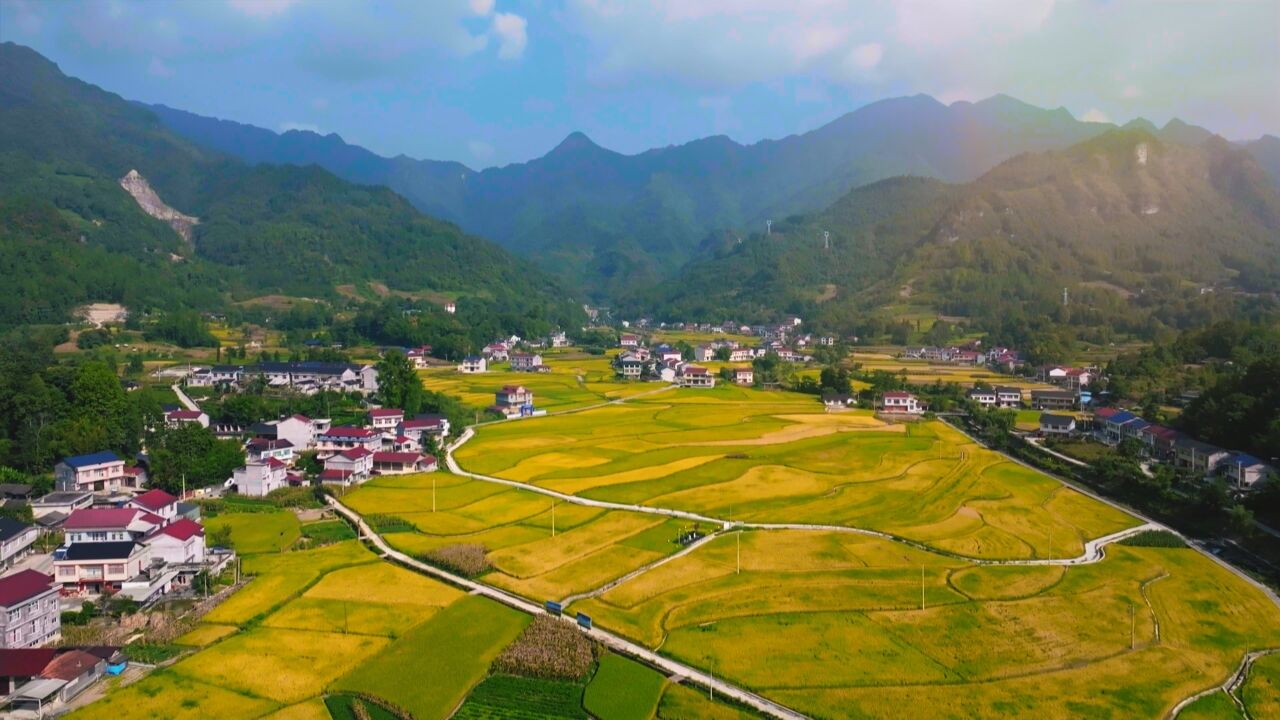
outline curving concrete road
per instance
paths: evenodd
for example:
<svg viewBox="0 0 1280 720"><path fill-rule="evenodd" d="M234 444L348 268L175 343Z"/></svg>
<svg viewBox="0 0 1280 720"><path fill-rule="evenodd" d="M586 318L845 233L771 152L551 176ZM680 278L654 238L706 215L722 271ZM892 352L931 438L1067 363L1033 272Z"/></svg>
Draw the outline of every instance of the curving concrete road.
<svg viewBox="0 0 1280 720"><path fill-rule="evenodd" d="M616 652L637 658L664 671L670 675L678 675L700 686L710 688L724 696L745 704L771 717L783 720L803 720L805 716L791 709L705 673L695 668L660 655L646 648L600 628L593 628L586 633ZM334 509L355 524L361 538L369 541L382 552L384 556L401 564L463 588L474 594L481 595L528 614L536 615L545 612L542 607L506 591L453 574L422 562L393 548L365 522L360 515L343 504L336 498L330 496L326 499Z"/></svg>

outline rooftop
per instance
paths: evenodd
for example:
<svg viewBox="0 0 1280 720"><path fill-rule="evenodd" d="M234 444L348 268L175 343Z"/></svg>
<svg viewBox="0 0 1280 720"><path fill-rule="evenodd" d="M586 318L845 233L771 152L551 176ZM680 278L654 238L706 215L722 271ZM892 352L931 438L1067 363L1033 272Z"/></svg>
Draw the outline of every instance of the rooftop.
<svg viewBox="0 0 1280 720"><path fill-rule="evenodd" d="M123 462L113 451L101 451L95 453L64 458L62 462L72 468L78 468L113 462Z"/></svg>
<svg viewBox="0 0 1280 720"><path fill-rule="evenodd" d="M178 498L160 489L152 489L133 498L130 503L155 511L161 510L169 505L177 502Z"/></svg>
<svg viewBox="0 0 1280 720"><path fill-rule="evenodd" d="M127 559L133 552L138 543L132 541L116 541L112 542L101 542L75 543L66 548L65 559L74 561L89 560Z"/></svg>
<svg viewBox="0 0 1280 720"><path fill-rule="evenodd" d="M46 592L52 588L53 577L34 570L26 569L0 579L0 606L7 607L12 607ZM0 660L0 666L4 661Z"/></svg>
<svg viewBox="0 0 1280 720"><path fill-rule="evenodd" d="M127 528L142 511L135 508L84 508L72 511L65 524L65 528L70 530L79 529L116 528L122 529Z"/></svg>

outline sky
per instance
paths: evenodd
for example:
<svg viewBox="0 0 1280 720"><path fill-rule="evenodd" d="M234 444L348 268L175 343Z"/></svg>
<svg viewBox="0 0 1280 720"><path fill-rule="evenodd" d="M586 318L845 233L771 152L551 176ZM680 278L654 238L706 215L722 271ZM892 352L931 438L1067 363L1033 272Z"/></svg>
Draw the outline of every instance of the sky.
<svg viewBox="0 0 1280 720"><path fill-rule="evenodd" d="M1236 140L1280 131L1280 0L377 0L54 0L0 0L0 39L30 46L59 64L64 72L130 98L278 130L303 129L338 135L381 154L460 161L476 169L532 159L547 152L572 131L582 131L603 146L628 154L721 133L745 143L808 131L877 99L925 92L947 103L1004 93L1041 107L1065 107L1078 118L1122 123L1141 115L1160 125L1175 116Z"/></svg>

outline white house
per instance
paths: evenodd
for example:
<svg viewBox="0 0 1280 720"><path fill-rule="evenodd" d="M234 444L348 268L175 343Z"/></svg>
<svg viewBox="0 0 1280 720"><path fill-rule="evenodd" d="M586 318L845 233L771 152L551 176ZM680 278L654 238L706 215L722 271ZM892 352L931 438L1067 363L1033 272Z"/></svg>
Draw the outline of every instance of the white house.
<svg viewBox="0 0 1280 720"><path fill-rule="evenodd" d="M488 344L482 351L482 355L493 362L499 362L506 361L509 356L509 349L507 345L500 342Z"/></svg>
<svg viewBox="0 0 1280 720"><path fill-rule="evenodd" d="M87 508L74 511L63 524L66 545L74 545L94 543L131 541L140 538L155 528L164 524L164 519L150 512L136 508Z"/></svg>
<svg viewBox="0 0 1280 720"><path fill-rule="evenodd" d="M151 555L148 546L133 540L75 543L54 552L54 580L65 589L99 593L111 590L119 590L124 582L140 574L151 565Z"/></svg>
<svg viewBox="0 0 1280 720"><path fill-rule="evenodd" d="M369 418L371 427L376 431L385 431L394 430L404 421L405 417L404 411L396 408L375 408L368 411Z"/></svg>
<svg viewBox="0 0 1280 720"><path fill-rule="evenodd" d="M249 463L235 470L232 479L239 494L254 497L260 497L265 496L277 489L284 487L288 484L286 464L274 458L268 458L264 460Z"/></svg>
<svg viewBox="0 0 1280 720"><path fill-rule="evenodd" d="M966 397L970 400L986 408L995 407L998 402L998 395L994 389L973 388L966 392Z"/></svg>
<svg viewBox="0 0 1280 720"><path fill-rule="evenodd" d="M364 483L372 474L374 453L364 448L352 448L332 456L325 460L325 468L320 476L322 482L346 485Z"/></svg>
<svg viewBox="0 0 1280 720"><path fill-rule="evenodd" d="M522 371L531 371L543 364L541 354L517 353L512 353L510 357L511 370Z"/></svg>
<svg viewBox="0 0 1280 720"><path fill-rule="evenodd" d="M738 367L733 369L732 374L734 384L748 386L754 384L754 370L750 367Z"/></svg>
<svg viewBox="0 0 1280 720"><path fill-rule="evenodd" d="M1068 435L1076 432L1076 421L1074 417L1066 415L1059 415L1047 413L1042 413L1039 418L1039 432L1043 435Z"/></svg>
<svg viewBox="0 0 1280 720"><path fill-rule="evenodd" d="M890 391L882 394L879 406L880 411L885 413L918 414L923 413L924 409L916 397L911 393L903 391Z"/></svg>
<svg viewBox="0 0 1280 720"><path fill-rule="evenodd" d="M715 378L707 369L700 366L689 364L685 364L679 368L676 374L677 383L682 387L697 388L709 388L714 387L715 382Z"/></svg>
<svg viewBox="0 0 1280 720"><path fill-rule="evenodd" d="M166 523L174 521L177 517L177 506L180 499L158 488L148 491L132 498L125 504L125 508L132 508L153 514L161 518Z"/></svg>
<svg viewBox="0 0 1280 720"><path fill-rule="evenodd" d="M373 454L372 459L373 470L380 474L399 474L419 472L430 472L436 470L437 464L434 457L415 452L378 452Z"/></svg>
<svg viewBox="0 0 1280 720"><path fill-rule="evenodd" d="M487 371L487 362L484 357L471 355L466 357L458 367L459 373L470 374L483 373Z"/></svg>
<svg viewBox="0 0 1280 720"><path fill-rule="evenodd" d="M1022 400L1022 393L1021 389L1015 387L999 386L995 388L997 407L1007 409L1020 407Z"/></svg>
<svg viewBox="0 0 1280 720"><path fill-rule="evenodd" d="M640 337L634 334L621 334L619 344L623 348L637 348L640 344Z"/></svg>
<svg viewBox="0 0 1280 720"><path fill-rule="evenodd" d="M247 442L245 446L247 457L250 461L262 462L273 458L287 465L292 464L294 457L294 446L290 441L282 439L256 438Z"/></svg>
<svg viewBox="0 0 1280 720"><path fill-rule="evenodd" d="M39 535L39 528L35 525L30 525L9 517L0 517L0 568L9 568L20 559L25 556Z"/></svg>
<svg viewBox="0 0 1280 720"><path fill-rule="evenodd" d="M204 561L206 548L204 528L198 523L186 518L181 519L157 529L143 539L142 543L148 547L152 558L162 560L166 563L200 563Z"/></svg>
<svg viewBox="0 0 1280 720"><path fill-rule="evenodd" d="M274 423L277 439L288 441L298 452L314 447L316 434L328 429L331 422L327 419L314 420L303 415L297 414L279 420Z"/></svg>
<svg viewBox="0 0 1280 720"><path fill-rule="evenodd" d="M382 438L380 434L368 429L348 426L337 426L317 435L317 448L323 453L335 453L354 448L361 448L371 452L380 449Z"/></svg>

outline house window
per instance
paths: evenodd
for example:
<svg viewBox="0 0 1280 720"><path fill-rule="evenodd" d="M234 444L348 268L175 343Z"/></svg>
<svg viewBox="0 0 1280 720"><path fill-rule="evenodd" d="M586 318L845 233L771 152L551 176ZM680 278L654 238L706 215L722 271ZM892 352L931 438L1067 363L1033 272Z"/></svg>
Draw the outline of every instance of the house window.
<svg viewBox="0 0 1280 720"><path fill-rule="evenodd" d="M61 566L58 571L60 576L74 576L76 573L76 568L73 566Z"/></svg>
<svg viewBox="0 0 1280 720"><path fill-rule="evenodd" d="M21 608L17 608L8 612L8 622L14 622L19 618L21 614Z"/></svg>
<svg viewBox="0 0 1280 720"><path fill-rule="evenodd" d="M125 571L125 564L113 564L109 566L109 573L114 575L123 574Z"/></svg>

